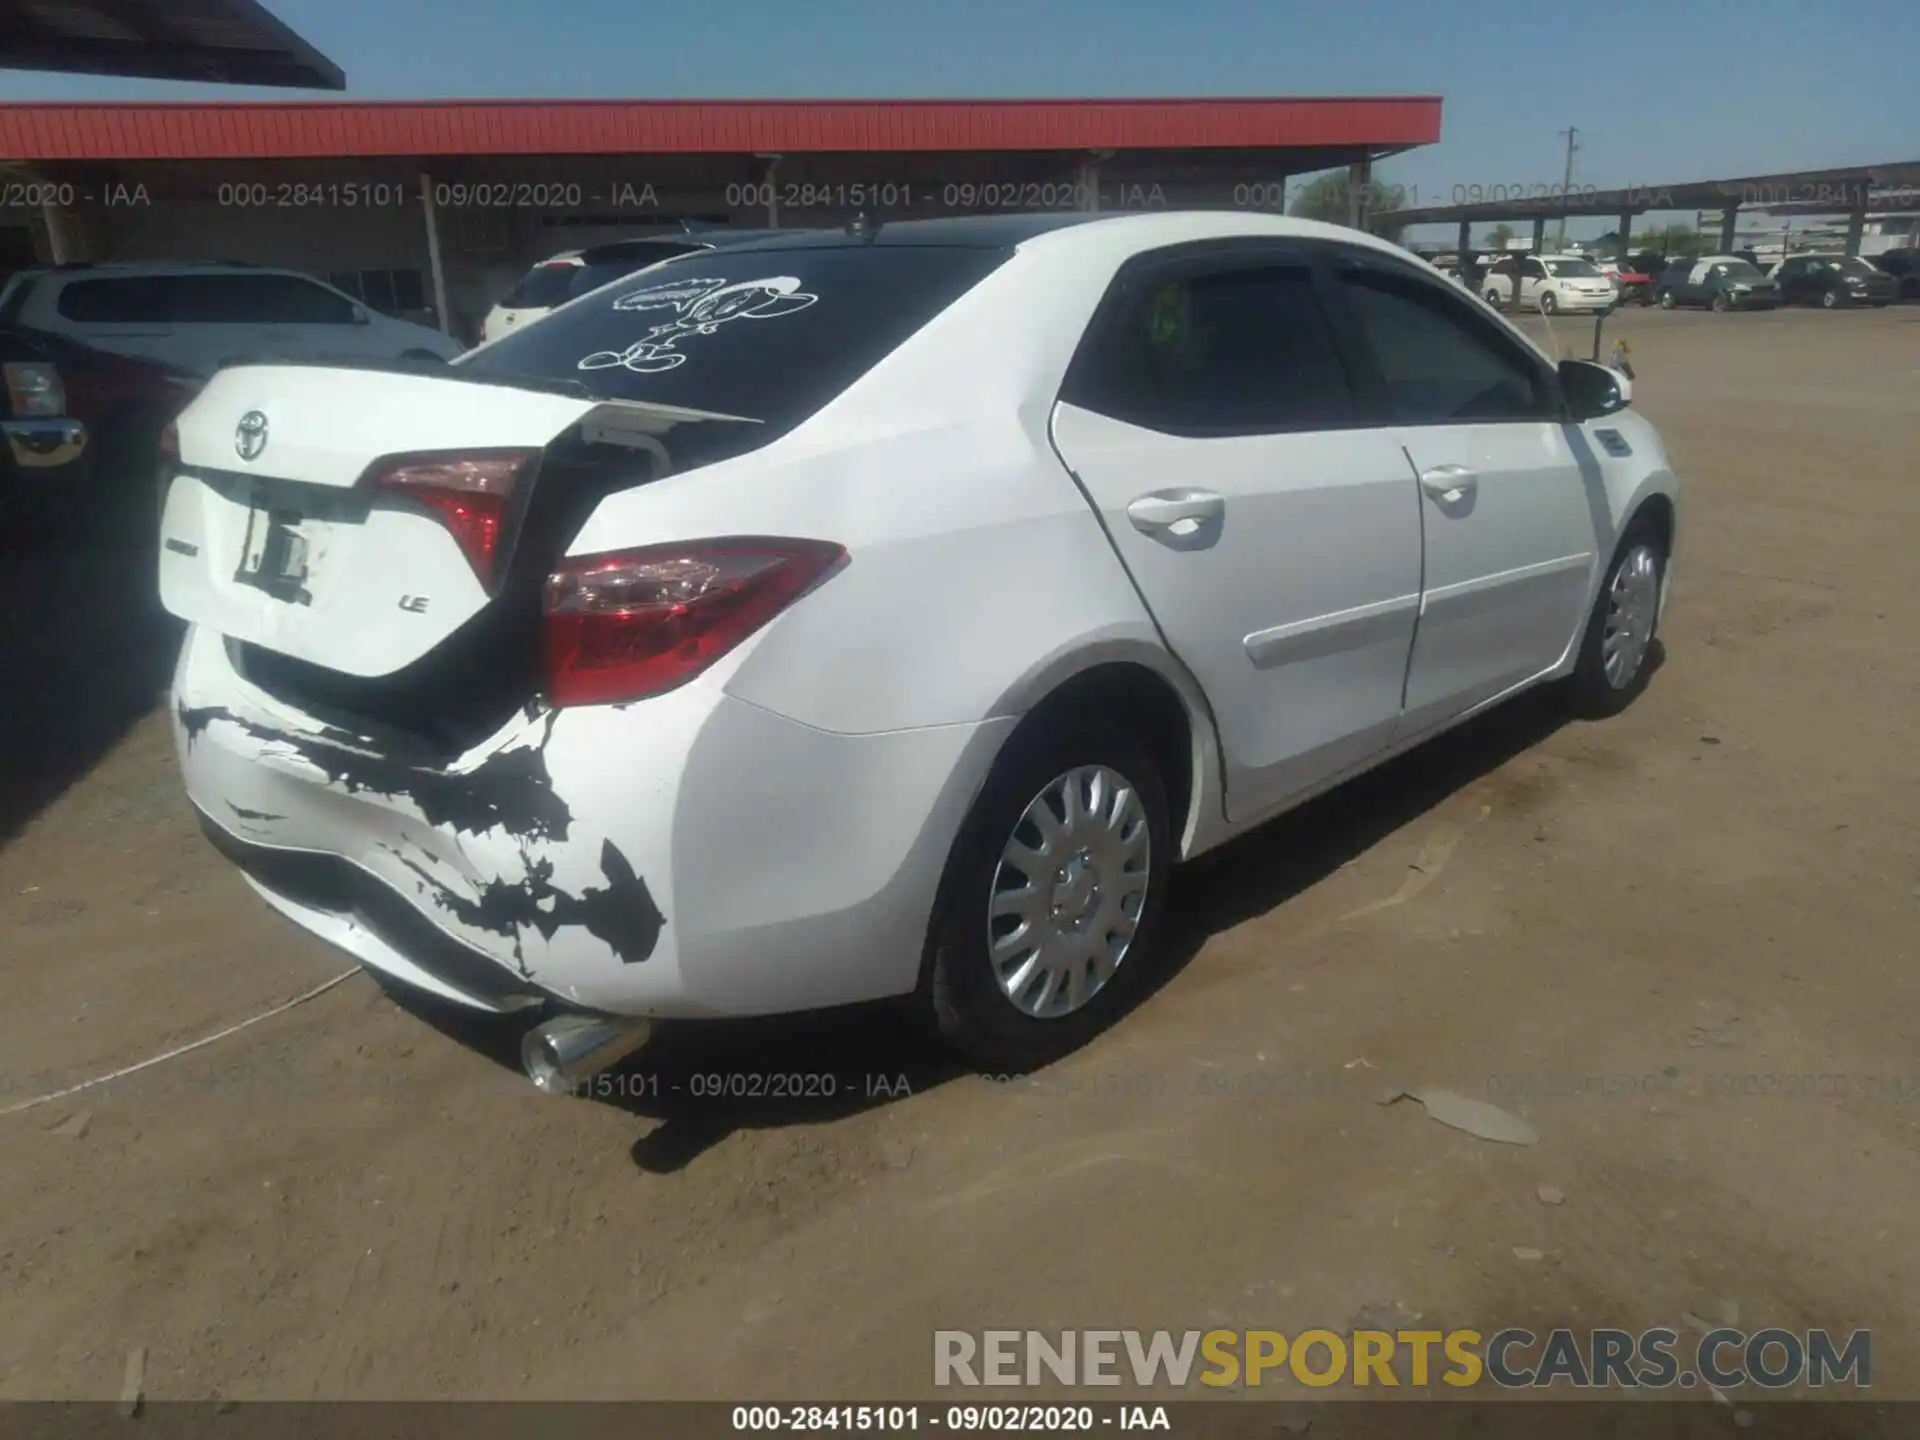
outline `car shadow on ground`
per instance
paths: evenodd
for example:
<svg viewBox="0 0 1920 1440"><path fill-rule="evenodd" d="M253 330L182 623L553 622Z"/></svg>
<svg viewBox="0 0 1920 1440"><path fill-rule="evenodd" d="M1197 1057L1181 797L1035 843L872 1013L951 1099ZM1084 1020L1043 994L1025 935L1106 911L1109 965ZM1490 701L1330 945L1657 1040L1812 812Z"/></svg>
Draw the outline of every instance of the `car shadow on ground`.
<svg viewBox="0 0 1920 1440"><path fill-rule="evenodd" d="M184 628L159 606L154 536L111 514L78 526L0 531L0 687L6 698L0 711L0 846L12 840L37 814L83 777L163 698Z"/></svg>
<svg viewBox="0 0 1920 1440"><path fill-rule="evenodd" d="M672 1174L736 1131L828 1122L917 1094L969 1072L895 1001L799 1015L661 1024L639 1052L552 1105L600 1103L656 1123L632 1147L633 1163L646 1172ZM393 1000L418 1018L517 1075L522 1073L519 1043L536 1018L496 1017L458 1009L398 985L385 987Z"/></svg>
<svg viewBox="0 0 1920 1440"><path fill-rule="evenodd" d="M656 1123L631 1148L635 1165L651 1173L675 1173L736 1131L827 1122L917 1095L970 1071L933 1040L907 1007L897 1003L796 1016L661 1025L643 1049L577 1096L552 1103L604 1103ZM1259 828L1175 874L1169 897L1162 961L1133 1007L1174 981L1213 935L1284 904L1456 793L1546 739L1571 719L1563 696L1551 686L1521 697ZM531 1023L459 1012L394 988L394 999L442 1031L519 1074L519 1041ZM1648 661L1656 669L1662 658L1657 641Z"/></svg>

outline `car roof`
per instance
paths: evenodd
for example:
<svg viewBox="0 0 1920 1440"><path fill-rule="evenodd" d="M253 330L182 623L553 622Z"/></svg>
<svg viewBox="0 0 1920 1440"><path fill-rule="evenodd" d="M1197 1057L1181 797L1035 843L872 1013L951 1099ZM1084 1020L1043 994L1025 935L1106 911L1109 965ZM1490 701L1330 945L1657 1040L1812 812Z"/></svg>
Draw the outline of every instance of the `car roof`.
<svg viewBox="0 0 1920 1440"><path fill-rule="evenodd" d="M1333 240L1405 259L1411 255L1403 247L1362 231L1323 222L1261 212L1225 210L1162 210L1120 213L1068 211L983 215L877 223L863 235L851 227L787 232L729 247L733 253L753 253L815 248L936 246L941 247L1007 249L1035 245L1080 247L1104 252L1116 243L1142 251L1192 240L1250 238Z"/></svg>
<svg viewBox="0 0 1920 1440"><path fill-rule="evenodd" d="M1114 217L1085 212L1054 212L969 216L873 223L865 235L851 227L752 232L748 231L722 232L739 238L725 246L731 250L755 251L871 245L879 247L918 246L1006 249L1054 230Z"/></svg>

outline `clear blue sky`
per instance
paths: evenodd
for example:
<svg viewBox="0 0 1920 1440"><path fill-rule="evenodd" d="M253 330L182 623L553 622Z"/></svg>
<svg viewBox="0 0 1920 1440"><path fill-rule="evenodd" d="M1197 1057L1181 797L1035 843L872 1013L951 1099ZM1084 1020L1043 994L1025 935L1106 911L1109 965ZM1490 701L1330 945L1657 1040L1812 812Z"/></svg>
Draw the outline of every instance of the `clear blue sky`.
<svg viewBox="0 0 1920 1440"><path fill-rule="evenodd" d="M1582 131L1575 181L1609 188L1808 167L1920 159L1920 7L1911 0L1851 0L1823 5L1780 0L1493 4L1366 0L1305 4L1283 0L742 0L266 0L268 7L345 69L351 97L765 98L1439 94L1445 100L1441 143L1387 163L1383 178L1444 202L1452 186L1557 183L1568 124ZM0 72L0 99L290 99L308 93Z"/></svg>

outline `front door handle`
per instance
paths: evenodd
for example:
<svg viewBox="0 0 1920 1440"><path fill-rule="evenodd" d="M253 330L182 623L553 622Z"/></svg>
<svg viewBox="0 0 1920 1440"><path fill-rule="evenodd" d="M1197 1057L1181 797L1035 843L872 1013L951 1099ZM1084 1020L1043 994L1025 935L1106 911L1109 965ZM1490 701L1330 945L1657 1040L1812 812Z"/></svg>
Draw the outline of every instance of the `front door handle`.
<svg viewBox="0 0 1920 1440"><path fill-rule="evenodd" d="M1191 534L1203 525L1220 520L1224 512L1224 498L1215 492L1190 488L1178 488L1155 492L1139 497L1128 505L1127 514L1134 527L1143 534L1170 532L1181 535Z"/></svg>
<svg viewBox="0 0 1920 1440"><path fill-rule="evenodd" d="M1457 503L1473 494L1477 484L1477 475L1465 466L1454 464L1445 464L1423 471L1419 478L1422 489L1430 496L1443 503Z"/></svg>

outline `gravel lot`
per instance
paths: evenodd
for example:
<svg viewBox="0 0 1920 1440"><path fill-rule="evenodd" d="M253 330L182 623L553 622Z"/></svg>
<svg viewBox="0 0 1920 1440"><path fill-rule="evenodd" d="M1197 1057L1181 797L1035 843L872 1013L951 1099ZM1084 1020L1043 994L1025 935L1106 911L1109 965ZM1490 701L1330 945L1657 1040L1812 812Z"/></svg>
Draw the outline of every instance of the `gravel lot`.
<svg viewBox="0 0 1920 1440"><path fill-rule="evenodd" d="M1178 883L1179 963L1144 1008L1071 1062L1011 1086L956 1073L876 1014L665 1035L637 1066L660 1092L620 1104L540 1098L511 1065L514 1034L392 999L363 974L220 1042L73 1099L0 1117L0 1397L115 1397L129 1349L147 1346L150 1397L616 1396L882 1398L926 1393L935 1327L1347 1327L1362 1307L1400 1304L1431 1326L1678 1325L1705 1300L1736 1301L1742 1326L1873 1328L1876 1393L1920 1396L1920 977L1920 402L1920 306L1854 314L1625 314L1608 327L1632 341L1641 408L1661 425L1689 490L1664 664L1639 704L1607 724L1566 723L1551 704L1522 702L1264 830ZM138 551L103 546L83 556L1 562L0 1109L235 1025L346 970L343 959L276 919L201 842L180 795L157 698L173 643ZM1535 1149L1489 1145L1380 1098L1397 1083L1440 1084L1524 1114L1542 1136ZM804 1102L702 1097L711 1076L832 1072L836 1096ZM1570 352L1590 328L1556 322Z"/></svg>

